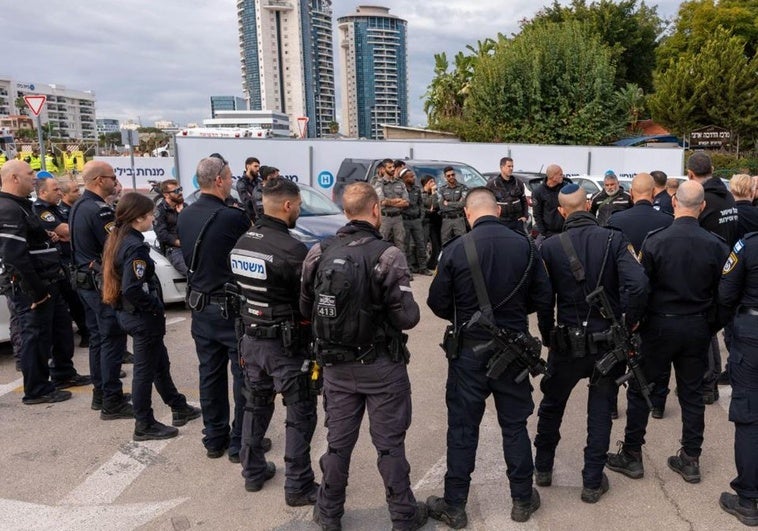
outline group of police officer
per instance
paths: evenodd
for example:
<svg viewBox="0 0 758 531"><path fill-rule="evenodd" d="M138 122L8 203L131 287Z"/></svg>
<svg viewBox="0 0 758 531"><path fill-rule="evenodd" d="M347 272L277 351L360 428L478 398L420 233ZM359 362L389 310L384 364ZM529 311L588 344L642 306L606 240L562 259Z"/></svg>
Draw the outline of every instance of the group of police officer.
<svg viewBox="0 0 758 531"><path fill-rule="evenodd" d="M332 237L308 249L288 233L299 216L301 200L296 183L276 177L262 183L249 211L229 204L233 180L227 160L214 153L196 166L200 197L177 216L175 238L188 270L188 301L199 364L199 389L207 456L241 462L246 490L256 493L276 474L276 466L264 458L272 442L265 437L278 392L286 408L285 501L290 506L314 505L314 520L324 529L341 529L351 456L366 409L394 529L419 529L430 516L458 529L467 525L466 506L486 396L494 395L510 486L512 520L526 522L542 503L536 485L550 487L561 422L569 395L580 379L589 378L587 443L584 454L582 501L595 504L610 487L604 467L637 479L644 474L641 452L654 390L669 383L662 375L674 364L683 422L681 449L667 464L687 482L699 482L704 420L703 380L713 333L731 321L729 376L734 389L729 418L736 424L735 449L738 477L731 483L737 494L723 493L719 504L745 524L758 525L758 460L753 452L757 439L758 295L754 292L758 241L750 233L730 248L703 226L703 216L719 230L738 221L730 194L711 182L712 169L707 155L695 154L688 160L689 181L682 183L672 201L674 219L640 238L640 220L650 217L656 180L649 174L636 175L630 194L634 207L609 217L609 229L600 226L581 187L563 184L561 167L549 165L543 197L555 196L555 213L543 198L540 250L520 228L525 216L522 188L512 176L513 160L502 159L500 182L468 191L446 168L447 189L436 197L443 207L462 208L460 237L452 237L443 248L426 303L436 315L451 322L442 341L448 358L447 405L448 409L447 464L444 494L418 503L411 490L404 441L411 419L406 330L417 325L420 311L410 288L411 273L405 254L385 240L384 224L396 225L388 208L407 209L393 178L347 186L342 202L349 223ZM48 340L59 272L47 273L48 237L23 199L35 184L30 167L3 167L2 213L19 213L3 222L0 237L11 296L23 316L30 352L23 354L26 404L66 399L47 380ZM132 417L131 407L118 379L124 335L97 293L99 255L113 217L105 198L113 193L117 180L107 163L91 163L83 172L86 190L71 214L74 274L89 326L93 400L104 419ZM617 380L629 366L636 368L629 387L626 437L619 452L608 454ZM310 455L319 391L324 393L328 448L320 460L322 483L316 483ZM534 410L527 373L544 373L534 460L525 423ZM539 358L539 342L529 336L527 314L537 311L542 345L549 347L546 368ZM230 416L227 366L231 364L234 405ZM54 360L55 371L73 369L61 358ZM638 353L628 348L637 332L641 337ZM19 220L25 220L23 234L8 230ZM28 259L37 276L22 276ZM245 180L257 175L253 159ZM709 204L709 191L722 201ZM179 188L167 183L169 196ZM77 379L75 371L62 378Z"/></svg>

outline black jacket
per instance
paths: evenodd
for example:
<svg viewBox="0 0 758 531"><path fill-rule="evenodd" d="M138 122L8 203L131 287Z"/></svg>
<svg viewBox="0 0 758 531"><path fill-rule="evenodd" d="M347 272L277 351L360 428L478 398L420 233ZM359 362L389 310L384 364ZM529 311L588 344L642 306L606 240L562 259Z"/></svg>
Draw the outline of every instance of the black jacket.
<svg viewBox="0 0 758 531"><path fill-rule="evenodd" d="M610 196L603 190L592 196L590 212L597 216L598 222L601 226L606 226L610 217L613 213L625 210L634 206L630 195L621 188L614 196Z"/></svg>
<svg viewBox="0 0 758 531"><path fill-rule="evenodd" d="M607 226L622 231L632 244L636 253L641 249L643 241L649 232L671 225L674 218L670 215L656 210L652 204L646 200L640 200L632 208L616 212L612 214L608 222Z"/></svg>
<svg viewBox="0 0 758 531"><path fill-rule="evenodd" d="M703 183L706 204L705 208L698 218L701 227L716 234L725 240L729 247L733 246L737 239L738 225L738 211L733 197L720 178L711 177Z"/></svg>
<svg viewBox="0 0 758 531"><path fill-rule="evenodd" d="M511 176L507 181L499 175L491 178L486 185L488 189L492 190L501 209L500 218L510 221L516 221L519 217L528 218L528 207L525 192L524 184L515 177Z"/></svg>
<svg viewBox="0 0 758 531"><path fill-rule="evenodd" d="M155 274L155 265L149 254L149 246L144 240L143 234L134 229L130 229L125 236L116 254L114 264L116 269L121 275L121 285L122 299L127 299L121 301L122 308L149 314L157 314L163 312L163 305L157 294L157 278Z"/></svg>
<svg viewBox="0 0 758 531"><path fill-rule="evenodd" d="M535 189L532 194L532 204L535 229L542 235L546 237L562 232L564 223L564 219L557 210L559 203L558 195L565 182L565 181L551 188L544 182Z"/></svg>
<svg viewBox="0 0 758 531"><path fill-rule="evenodd" d="M758 208L752 205L751 201L745 200L736 201L736 205L738 212L738 225L736 237L738 239L742 238L745 234L758 231Z"/></svg>
<svg viewBox="0 0 758 531"><path fill-rule="evenodd" d="M179 212L174 208L169 206L165 201L161 201L156 208L155 217L153 224L157 240L163 250L173 247L175 242L179 239L177 227Z"/></svg>
<svg viewBox="0 0 758 531"><path fill-rule="evenodd" d="M74 257L74 265L84 267L93 262L100 263L103 249L107 237L114 225L115 215L114 209L99 196L90 190L85 190L81 197L71 209L69 221L69 227Z"/></svg>
<svg viewBox="0 0 758 531"><path fill-rule="evenodd" d="M549 238L542 245L541 252L552 286L557 298L557 319L559 324L580 328L586 319L588 332L598 332L606 330L610 324L594 305L591 310L584 298L599 285L603 286L617 319L626 314L628 323L635 323L641 319L647 299L648 281L642 267L636 258L632 246L622 233L615 230L599 227L596 217L587 212L574 212L566 218L565 231L568 235L585 272L585 281L579 284L572 273L568 258L559 237ZM607 249L607 259L603 267ZM601 269L603 273L599 280Z"/></svg>

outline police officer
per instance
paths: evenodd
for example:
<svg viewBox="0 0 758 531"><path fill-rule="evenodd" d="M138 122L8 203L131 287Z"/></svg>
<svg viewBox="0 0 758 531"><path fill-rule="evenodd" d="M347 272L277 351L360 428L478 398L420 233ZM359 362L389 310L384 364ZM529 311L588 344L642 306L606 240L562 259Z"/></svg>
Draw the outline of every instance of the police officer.
<svg viewBox="0 0 758 531"><path fill-rule="evenodd" d="M748 233L758 231L758 208L752 205L752 199L755 193L756 189L755 183L750 175L742 174L736 174L730 180L730 192L733 194L738 212L738 224L737 237L741 238Z"/></svg>
<svg viewBox="0 0 758 531"><path fill-rule="evenodd" d="M563 185L564 174L560 166L552 164L547 167L545 172L546 176L545 181L538 186L532 193L532 203L534 226L539 235L535 241L539 248L544 240L563 231L564 219L558 211L558 194Z"/></svg>
<svg viewBox="0 0 758 531"><path fill-rule="evenodd" d="M299 189L295 183L287 179L278 178L267 181L263 188L264 212L253 229L239 239L230 255L231 268L244 301L240 312L244 331L240 343L240 356L243 363L247 399L242 428L242 445L240 453L246 490L256 492L276 473L274 463L265 461L263 440L274 410L274 394L281 394L287 410L285 437L285 500L288 506L301 506L315 503L318 486L315 482L310 457L310 442L316 426L316 393L311 392L308 348L310 329L299 311L300 275L307 248L290 234L288 229L293 228L300 213L301 199Z"/></svg>
<svg viewBox="0 0 758 531"><path fill-rule="evenodd" d="M256 184L253 194L252 200L254 211L253 223L263 215L263 186L268 180L279 177L279 169L271 166L261 166L259 174L260 178Z"/></svg>
<svg viewBox="0 0 758 531"><path fill-rule="evenodd" d="M464 184L458 182L456 176L456 172L453 167L449 166L443 169L443 174L446 180L446 184L442 185L437 192L438 196L439 214L442 219L441 230L441 239L443 246L448 240L466 233L466 225L464 213L464 205L466 196L468 192L468 187Z"/></svg>
<svg viewBox="0 0 758 531"><path fill-rule="evenodd" d="M187 269L181 249L181 243L178 236L177 227L179 213L184 209L183 189L175 179L168 179L160 182L160 190L163 196L163 201L160 201L155 210L154 228L157 240L169 261L178 272L186 276Z"/></svg>
<svg viewBox="0 0 758 531"><path fill-rule="evenodd" d="M598 217L598 223L602 226L606 226L609 219L614 212L622 211L632 207L633 203L630 195L619 186L618 178L612 170L607 170L604 176L604 189L593 196L591 200L591 205L590 212Z"/></svg>
<svg viewBox="0 0 758 531"><path fill-rule="evenodd" d="M172 426L181 426L200 416L200 410L187 404L186 397L178 392L170 374L170 364L167 350L163 340L165 333L165 318L163 304L157 293L158 280L155 274L155 265L149 254L149 247L141 234L152 228L154 206L152 199L132 191L120 199L115 215L115 225L105 245L103 256L103 302L116 308L119 325L133 337L134 353L134 369L132 387L135 422L133 437L135 441L168 439L177 436L178 430L174 427L166 426L155 419L151 405L153 383L164 403L172 409Z"/></svg>
<svg viewBox="0 0 758 531"><path fill-rule="evenodd" d="M255 212L253 198L253 193L259 181L259 175L260 161L255 157L248 157L245 161L245 170L242 178L238 179L236 183L236 189L238 193L240 202L251 220L255 219Z"/></svg>
<svg viewBox="0 0 758 531"><path fill-rule="evenodd" d="M655 170L649 173L654 178L653 204L654 209L673 216L673 209L671 195L668 191L667 186L668 178L665 172L659 170Z"/></svg>
<svg viewBox="0 0 758 531"><path fill-rule="evenodd" d="M71 285L69 276L72 257L68 221L69 207L62 207L62 192L59 183L55 179L49 178L47 179L37 179L35 183L37 198L32 206L35 215L39 217L44 228L55 233L58 238L58 245L61 252L62 264L67 277L59 283L60 292L68 307L71 317L76 322L81 339L79 347L89 347L89 333L86 323L86 317L83 303ZM56 326L56 330L62 330L71 325L69 317L61 316L60 326Z"/></svg>
<svg viewBox="0 0 758 531"><path fill-rule="evenodd" d="M602 285L617 320L625 313L627 325L631 327L640 319L646 298L647 279L627 239L620 232L599 227L597 219L587 211L586 193L577 184L566 184L559 193L559 213L566 218L563 233L544 242L541 251L556 296L558 324L551 334L547 371L540 384L544 396L538 411L535 465L535 480L538 486L551 486L555 453L560 437L560 426L567 402L573 389L581 379L589 378L587 441L584 451L583 486L580 499L587 503L596 503L609 488L608 480L603 471L611 433L611 408L616 395L615 379L624 373L620 363L605 376L595 369L595 362L613 347L607 339L611 321L603 316L598 305L588 303L585 297Z"/></svg>
<svg viewBox="0 0 758 531"><path fill-rule="evenodd" d="M758 344L755 339L758 335L758 233L752 232L737 242L724 267L719 289L719 303L733 316L733 336L729 352L729 377L732 388L729 417L735 426L734 448L737 476L730 484L737 495L725 492L721 494L720 505L725 511L735 516L745 525L758 526L758 509L756 502L758 495L758 456L755 451L758 440L758 397Z"/></svg>
<svg viewBox="0 0 758 531"><path fill-rule="evenodd" d="M391 242L404 252L406 247L406 235L402 217L402 213L409 205L408 191L402 179L397 177L386 169L383 178L374 185L375 190L379 198L382 217L380 230L384 240Z"/></svg>
<svg viewBox="0 0 758 531"><path fill-rule="evenodd" d="M405 253L407 258L414 266L410 271L424 275L432 275L426 266L427 261L426 242L424 237L423 218L425 213L423 205L422 188L416 183L416 176L412 169L406 167L401 171L399 176L403 181L408 192L409 206L402 211L403 224L406 236L406 244ZM413 249L415 253L415 261L411 258Z"/></svg>
<svg viewBox="0 0 758 531"><path fill-rule="evenodd" d="M432 175L425 175L420 180L422 188L422 203L424 211L423 221L424 239L428 243L431 250L429 258L426 265L426 268L433 271L436 267L441 248L441 219L439 215L439 210L436 181Z"/></svg>
<svg viewBox="0 0 758 531"><path fill-rule="evenodd" d="M467 525L466 506L472 473L475 467L478 433L488 395L493 395L503 439L503 447L513 503L511 519L524 523L540 506L539 493L532 487L533 463L526 423L534 408L529 380L517 382L513 380L524 367L511 364L495 379L486 375L489 361L495 354L492 349L474 350L476 346L484 345L493 338L489 332L476 325L467 324L477 310L482 310L465 248L466 239L474 242L481 272L493 308L494 324L499 328L528 335L528 313L537 309L541 329L549 330L552 326L552 293L547 276L534 247L523 233L510 230L502 219L501 208L491 190L482 187L471 189L466 198L465 212L472 231L468 234L450 241L443 249L436 274L431 285L427 302L436 316L452 321L461 348L446 347L449 362L446 401L448 410L447 457L444 497L431 496L427 501L431 517L442 521L456 530Z"/></svg>
<svg viewBox="0 0 758 531"><path fill-rule="evenodd" d="M641 248L641 260L651 284L651 292L644 325L641 329L641 362L647 381L658 382L660 373L673 362L676 376L678 398L682 409L682 446L678 454L668 458L668 466L688 482L695 483L700 481L699 458L702 446L704 426L704 406L702 398L702 376L706 368L706 358L711 336L718 323L712 317L722 268L728 253L728 248L721 239L698 226L697 219L705 206L703 188L698 182L688 181L681 184L673 201L675 220L671 226L649 234ZM641 449L646 431L649 411L639 387L633 383L627 391L627 423L623 445L617 454L609 454L607 467L634 479L644 477Z"/></svg>
<svg viewBox="0 0 758 531"><path fill-rule="evenodd" d="M325 529L340 529L340 520L344 512L345 494L352 451L356 443L364 411L368 411L370 424L382 427L371 431L372 441L378 452L377 466L382 477L394 529L415 530L423 526L428 517L426 504L415 501L410 485L409 475L410 467L406 459L404 441L411 419L411 393L406 365L407 353L400 331L417 325L420 315L410 287L407 264L402 252L381 239L378 229L382 220L379 198L369 183L359 182L346 186L342 204L349 223L339 230L335 238L313 246L306 257L303 267L300 303L301 313L313 319L318 361L323 367L328 449L320 461L323 477L314 511L314 520ZM348 275L356 284L347 287L341 282L329 283L329 277Z"/></svg>
<svg viewBox="0 0 758 531"><path fill-rule="evenodd" d="M229 461L239 462L240 440L244 402L242 393L243 377L239 363L233 313L229 311L223 285L234 280L228 261L219 257L227 257L237 241L250 227L250 220L242 209L228 206L225 202L231 193L232 175L227 161L217 155L200 159L196 172L201 193L198 200L183 210L178 221L178 233L184 258L188 268L188 303L192 311L191 329L199 361L199 392L204 425L203 442L208 458L221 458L229 447ZM228 379L227 366L230 361L233 380L234 411L230 437L229 416Z"/></svg>
<svg viewBox="0 0 758 531"><path fill-rule="evenodd" d="M119 377L126 346L126 335L120 327L113 308L102 302L100 293L101 273L101 257L105 241L114 224L115 212L105 200L118 189L118 180L111 165L101 161L88 161L81 172L86 189L71 211L69 221L77 288L78 293L84 304L88 329L90 333L89 358L94 389L91 407L95 410L101 410L100 419L105 420L133 418L132 407L124 393Z"/></svg>
<svg viewBox="0 0 758 531"><path fill-rule="evenodd" d="M621 230L631 243L634 249L635 253L639 253L643 242L648 233L655 230L667 227L673 222L673 217L661 211L657 211L652 203L655 182L651 174L639 173L634 177L631 187L631 197L635 204L632 208L612 213L608 223L608 227ZM653 404L652 417L658 419L662 418L665 410L666 398L669 392L670 371L664 371L651 393L651 400ZM618 418L617 407L614 407L614 418Z"/></svg>
<svg viewBox="0 0 758 531"><path fill-rule="evenodd" d="M20 356L24 387L23 404L53 403L71 399L71 392L57 389L55 382L50 381L48 361L53 343L53 328L56 311L66 312L65 304L58 292L58 282L63 276L58 250L32 210L31 202L26 198L34 189L35 175L28 163L15 159L4 164L0 171L2 186L0 193L0 255L2 262L0 273L0 291L12 301L13 310L19 322L21 339ZM72 378L78 378L70 356L67 360L57 358L53 376L62 381ZM69 337L73 353L73 341L69 322Z"/></svg>
<svg viewBox="0 0 758 531"><path fill-rule="evenodd" d="M500 161L500 175L492 177L487 183L487 188L493 191L500 207L501 211L500 215L507 226L513 230L524 231L524 223L528 218L528 207L525 192L525 188L524 184L513 176L514 163L512 157L503 157Z"/></svg>

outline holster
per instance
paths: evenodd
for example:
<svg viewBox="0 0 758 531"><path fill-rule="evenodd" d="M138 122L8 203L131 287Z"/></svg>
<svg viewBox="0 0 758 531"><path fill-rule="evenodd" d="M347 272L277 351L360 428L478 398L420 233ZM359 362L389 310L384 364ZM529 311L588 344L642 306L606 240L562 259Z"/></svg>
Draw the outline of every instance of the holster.
<svg viewBox="0 0 758 531"><path fill-rule="evenodd" d="M408 364L410 360L410 353L407 347L408 335L404 333L391 336L388 347L390 359L395 363L402 361L406 364Z"/></svg>
<svg viewBox="0 0 758 531"><path fill-rule="evenodd" d="M570 353L572 358L584 358L587 354L587 342L586 329L578 327L570 327L560 324L551 331L551 349L557 352L564 353Z"/></svg>
<svg viewBox="0 0 758 531"><path fill-rule="evenodd" d="M207 294L197 291L191 289L187 291L186 302L188 307L192 310L198 312L202 311L206 307L208 300Z"/></svg>
<svg viewBox="0 0 758 531"><path fill-rule="evenodd" d="M461 345L459 332L454 325L450 324L445 329L442 342L440 345L444 351L448 360L454 360L458 358L460 354L460 349Z"/></svg>

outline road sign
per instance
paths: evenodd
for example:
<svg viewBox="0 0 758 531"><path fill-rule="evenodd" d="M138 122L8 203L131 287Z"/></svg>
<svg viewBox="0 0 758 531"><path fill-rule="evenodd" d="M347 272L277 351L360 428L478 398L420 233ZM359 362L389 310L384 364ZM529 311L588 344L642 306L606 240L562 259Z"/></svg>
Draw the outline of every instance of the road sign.
<svg viewBox="0 0 758 531"><path fill-rule="evenodd" d="M47 171L38 171L36 175L37 180L38 179L43 179L54 178L55 176L51 173Z"/></svg>
<svg viewBox="0 0 758 531"><path fill-rule="evenodd" d="M302 116L297 118L299 132L300 134L300 138L304 138L306 135L306 127L309 121L309 117L305 116Z"/></svg>
<svg viewBox="0 0 758 531"><path fill-rule="evenodd" d="M722 148L726 144L731 143L731 131L721 127L713 125L708 126L693 130L690 134L690 145L694 148Z"/></svg>
<svg viewBox="0 0 758 531"><path fill-rule="evenodd" d="M24 99L27 105L35 116L39 116L42 109L46 101L46 95L25 95Z"/></svg>

